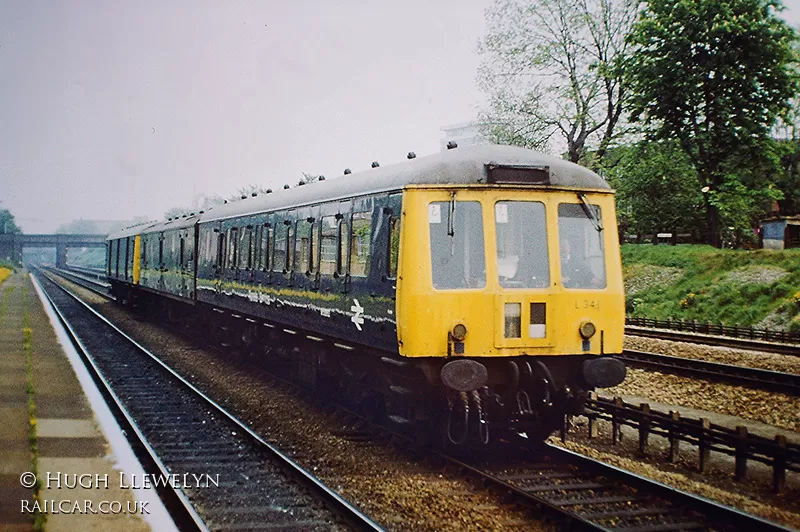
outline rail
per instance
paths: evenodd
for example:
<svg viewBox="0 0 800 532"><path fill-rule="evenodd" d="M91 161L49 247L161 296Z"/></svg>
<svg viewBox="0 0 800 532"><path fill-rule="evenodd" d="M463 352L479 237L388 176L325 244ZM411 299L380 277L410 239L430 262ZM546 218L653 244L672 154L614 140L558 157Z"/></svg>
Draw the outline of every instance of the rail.
<svg viewBox="0 0 800 532"><path fill-rule="evenodd" d="M628 316L626 320L626 326L643 327L673 330L695 333L765 341L769 342L792 343L800 343L800 333L796 333L757 328L750 326L744 326L707 323L701 323L695 320L675 320L671 319L663 320L651 318Z"/></svg>
<svg viewBox="0 0 800 532"><path fill-rule="evenodd" d="M785 488L787 471L800 472L800 445L788 442L784 435L777 435L772 439L749 433L745 426L738 426L733 429L712 423L706 418L684 418L676 411L665 412L654 410L646 402L637 406L624 402L621 398L607 399L592 393L587 400L585 414L589 421L588 426L589 438L598 436L598 421L602 420L611 423L613 444L622 440L621 428L626 425L638 432L638 450L644 456L647 452L650 435L661 436L669 441L668 462L677 463L681 441L698 448L698 470L703 474L708 470L711 451L735 457L735 480L740 481L745 480L749 461L760 462L773 469L773 490L780 493ZM562 440L566 441L570 424L566 418L561 434Z"/></svg>

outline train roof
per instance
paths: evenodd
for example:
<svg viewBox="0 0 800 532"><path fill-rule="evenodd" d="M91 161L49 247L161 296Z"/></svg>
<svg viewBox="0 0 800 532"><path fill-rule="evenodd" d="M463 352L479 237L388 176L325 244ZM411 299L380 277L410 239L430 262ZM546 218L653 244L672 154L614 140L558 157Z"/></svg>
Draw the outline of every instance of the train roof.
<svg viewBox="0 0 800 532"><path fill-rule="evenodd" d="M204 213L190 217L127 229L108 236L111 239L189 226L197 222L204 222L297 207L321 202L334 201L362 195L400 190L409 185L444 185L485 184L489 183L489 172L492 167L548 168L548 183L531 185L539 187L610 191L610 186L597 174L586 168L559 158L520 147L497 145L478 145L449 150L432 155L406 160L400 163L369 169L364 171L258 196L216 207Z"/></svg>

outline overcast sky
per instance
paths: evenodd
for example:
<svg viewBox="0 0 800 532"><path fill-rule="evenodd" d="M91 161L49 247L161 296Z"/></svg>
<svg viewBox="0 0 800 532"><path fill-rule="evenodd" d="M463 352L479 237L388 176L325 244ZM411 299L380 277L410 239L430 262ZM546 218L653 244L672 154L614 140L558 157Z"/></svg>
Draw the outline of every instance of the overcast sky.
<svg viewBox="0 0 800 532"><path fill-rule="evenodd" d="M255 184L275 188L298 181L303 172L334 177L347 167L355 171L368 168L374 159L384 165L400 161L410 149L421 155L438 152L442 126L473 120L483 99L476 86L477 44L484 33L484 11L493 0L406 0L399 2L256 1L145 0L141 1L52 1L0 0L0 208L9 208L26 233L50 232L73 219L125 220L139 215L159 219L168 208L189 205L197 194L230 196L242 185ZM800 0L787 0L784 16L796 26L800 20Z"/></svg>

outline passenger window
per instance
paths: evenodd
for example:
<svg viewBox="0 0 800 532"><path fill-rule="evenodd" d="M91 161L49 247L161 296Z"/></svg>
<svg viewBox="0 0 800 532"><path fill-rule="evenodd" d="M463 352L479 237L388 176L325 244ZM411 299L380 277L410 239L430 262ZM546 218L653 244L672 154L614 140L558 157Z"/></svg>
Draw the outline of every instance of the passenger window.
<svg viewBox="0 0 800 532"><path fill-rule="evenodd" d="M544 204L540 202L518 201L500 201L495 204L495 217L498 279L501 286L505 288L543 288L549 286L549 268L547 232Z"/></svg>
<svg viewBox="0 0 800 532"><path fill-rule="evenodd" d="M388 255L388 266L387 277L393 279L397 277L397 273L400 241L400 217L392 215L389 219L389 239L387 257Z"/></svg>
<svg viewBox="0 0 800 532"><path fill-rule="evenodd" d="M295 271L304 273L309 271L310 255L311 223L306 220L299 220L296 225L295 248Z"/></svg>
<svg viewBox="0 0 800 532"><path fill-rule="evenodd" d="M237 231L234 227L227 230L227 236L226 241L228 245L227 252L227 258L226 267L231 268L236 268L236 259Z"/></svg>
<svg viewBox="0 0 800 532"><path fill-rule="evenodd" d="M337 260L337 271L339 275L344 275L347 267L347 258L349 255L349 250L350 240L346 222L344 218L340 218L338 221L338 232L339 236L338 243L339 241Z"/></svg>
<svg viewBox="0 0 800 532"><path fill-rule="evenodd" d="M319 243L319 232L318 225L315 220L311 223L310 230L311 236L310 240L309 257L309 270L311 273L315 273L317 269L317 254Z"/></svg>
<svg viewBox="0 0 800 532"><path fill-rule="evenodd" d="M239 239L237 247L238 255L238 269L249 269L250 265L250 234L251 230L243 226L239 231Z"/></svg>
<svg viewBox="0 0 800 532"><path fill-rule="evenodd" d="M273 269L288 271L287 263L287 250L288 246L287 244L289 237L291 225L290 224L286 224L277 228L274 246Z"/></svg>
<svg viewBox="0 0 800 532"><path fill-rule="evenodd" d="M483 225L481 204L475 201L453 202L433 202L429 204L428 217L431 255L432 281L435 289L458 289L483 288L486 284Z"/></svg>
<svg viewBox="0 0 800 532"><path fill-rule="evenodd" d="M602 231L598 231L594 221L589 218L582 205L578 204L560 204L558 209L559 239L562 283L565 288L581 288L596 289L605 288L606 284L605 257ZM596 219L600 219L601 212L599 207L595 205L589 205Z"/></svg>
<svg viewBox="0 0 800 532"><path fill-rule="evenodd" d="M338 253L337 244L338 222L335 216L326 216L321 219L320 260L320 273L326 275L331 275L337 271L337 259Z"/></svg>
<svg viewBox="0 0 800 532"><path fill-rule="evenodd" d="M358 212L353 214L350 235L350 274L354 276L367 276L369 272L370 244L371 232L371 219L372 217L370 212Z"/></svg>
<svg viewBox="0 0 800 532"><path fill-rule="evenodd" d="M268 260L269 256L270 232L270 228L262 225L258 227L258 244L256 268L263 271L267 270L269 266Z"/></svg>

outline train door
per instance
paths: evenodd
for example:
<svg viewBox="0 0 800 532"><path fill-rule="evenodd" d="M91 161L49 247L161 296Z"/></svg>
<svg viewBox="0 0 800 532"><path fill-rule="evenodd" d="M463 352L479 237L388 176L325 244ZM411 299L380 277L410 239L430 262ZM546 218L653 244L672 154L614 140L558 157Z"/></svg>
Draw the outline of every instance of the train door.
<svg viewBox="0 0 800 532"><path fill-rule="evenodd" d="M125 244L125 250L124 273L124 278L127 282L129 279L129 261L131 252L130 245L131 238L129 237L124 238Z"/></svg>
<svg viewBox="0 0 800 532"><path fill-rule="evenodd" d="M350 234L352 207L352 201L344 201L339 203L338 211L336 215L336 240L337 244L335 262L335 270L333 275L334 281L334 291L337 293L347 293L350 287L349 258L350 260Z"/></svg>
<svg viewBox="0 0 800 532"><path fill-rule="evenodd" d="M237 282L244 284L251 284L253 279L253 273L252 269L253 263L253 240L254 227L250 219L246 220L241 220L237 232L237 250L235 278Z"/></svg>
<svg viewBox="0 0 800 532"><path fill-rule="evenodd" d="M237 225L235 220L226 220L222 222L221 232L223 259L220 270L221 276L220 275L221 288L229 290L232 288L232 284L237 281L237 251L239 242Z"/></svg>
<svg viewBox="0 0 800 532"><path fill-rule="evenodd" d="M256 241L255 250L255 259L253 282L258 285L268 285L272 283L272 255L274 244L275 227L272 214L265 214L259 216L254 219L254 226L255 230L254 237Z"/></svg>

